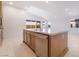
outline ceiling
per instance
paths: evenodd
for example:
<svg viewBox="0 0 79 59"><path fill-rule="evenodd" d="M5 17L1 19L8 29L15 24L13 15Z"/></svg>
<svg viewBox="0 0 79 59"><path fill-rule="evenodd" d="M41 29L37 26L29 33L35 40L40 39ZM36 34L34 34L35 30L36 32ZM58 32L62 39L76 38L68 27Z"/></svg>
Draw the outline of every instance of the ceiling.
<svg viewBox="0 0 79 59"><path fill-rule="evenodd" d="M79 3L79 1L50 1L47 3L44 1L11 1L11 2L15 3L13 5L16 7L22 8L27 7L34 6L42 8L47 8L48 6L48 9L53 7L54 6L59 6L72 7L78 7ZM9 4L10 1L3 1L5 2L3 3Z"/></svg>
<svg viewBox="0 0 79 59"><path fill-rule="evenodd" d="M23 9L28 8L32 6L45 10L51 13L52 12L53 12L58 8L62 11L63 11L70 15L79 15L79 2L77 1L50 1L47 3L44 1L13 1L13 6L19 8ZM7 1L2 2L5 4L9 4L9 2ZM58 10L58 12L59 12L59 11Z"/></svg>

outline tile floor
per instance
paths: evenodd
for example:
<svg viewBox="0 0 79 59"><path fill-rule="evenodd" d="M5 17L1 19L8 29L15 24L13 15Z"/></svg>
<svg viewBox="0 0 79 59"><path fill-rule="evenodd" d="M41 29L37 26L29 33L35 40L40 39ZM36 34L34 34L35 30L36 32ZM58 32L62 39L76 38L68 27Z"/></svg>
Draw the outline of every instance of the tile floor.
<svg viewBox="0 0 79 59"><path fill-rule="evenodd" d="M15 39L10 39L12 40L8 39L4 39L3 44L4 45L0 46L0 57L35 57L36 56L28 46L23 43L18 41ZM79 29L74 29L76 28L72 29L69 31L69 35L68 39L69 37L68 42L69 50L66 54L65 57L78 57L79 55Z"/></svg>
<svg viewBox="0 0 79 59"><path fill-rule="evenodd" d="M69 50L67 54L66 53L65 57L79 57L79 28L74 28L69 31L68 40L68 44Z"/></svg>
<svg viewBox="0 0 79 59"><path fill-rule="evenodd" d="M0 48L0 57L32 57L36 56L33 52L28 46L23 43L13 39L9 40L10 39L4 39L3 44Z"/></svg>

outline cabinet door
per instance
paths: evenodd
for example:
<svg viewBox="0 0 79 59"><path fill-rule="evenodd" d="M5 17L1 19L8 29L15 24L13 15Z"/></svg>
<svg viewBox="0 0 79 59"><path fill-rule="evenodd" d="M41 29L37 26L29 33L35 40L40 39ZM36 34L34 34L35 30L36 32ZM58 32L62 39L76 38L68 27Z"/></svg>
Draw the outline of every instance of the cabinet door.
<svg viewBox="0 0 79 59"><path fill-rule="evenodd" d="M25 43L26 39L26 32L27 31L23 30L23 40Z"/></svg>
<svg viewBox="0 0 79 59"><path fill-rule="evenodd" d="M68 37L67 39L67 33L65 31L64 33L60 33L54 36L52 36L49 43L50 43L50 47L49 52L50 50L50 56L56 56L54 57L64 55L64 52L67 47L68 42L67 44Z"/></svg>
<svg viewBox="0 0 79 59"><path fill-rule="evenodd" d="M26 38L25 42L29 45L30 45L30 32L28 31L26 31Z"/></svg>
<svg viewBox="0 0 79 59"><path fill-rule="evenodd" d="M25 30L23 30L23 41L29 45L30 45L30 32L29 32Z"/></svg>
<svg viewBox="0 0 79 59"><path fill-rule="evenodd" d="M35 53L35 33L31 32L31 41L30 46L33 50Z"/></svg>
<svg viewBox="0 0 79 59"><path fill-rule="evenodd" d="M1 28L0 30L0 46L2 45L3 37L3 33Z"/></svg>
<svg viewBox="0 0 79 59"><path fill-rule="evenodd" d="M35 51L37 56L43 57L47 57L48 55L48 38L47 40L48 36L40 34L36 34L35 40L36 38L35 43Z"/></svg>
<svg viewBox="0 0 79 59"><path fill-rule="evenodd" d="M2 1L0 1L0 16L2 16Z"/></svg>

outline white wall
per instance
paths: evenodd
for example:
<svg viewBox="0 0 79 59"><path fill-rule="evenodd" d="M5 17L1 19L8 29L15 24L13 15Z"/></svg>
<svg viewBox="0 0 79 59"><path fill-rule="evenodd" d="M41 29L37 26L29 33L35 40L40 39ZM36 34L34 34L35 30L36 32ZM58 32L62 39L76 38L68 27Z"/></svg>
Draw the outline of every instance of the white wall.
<svg viewBox="0 0 79 59"><path fill-rule="evenodd" d="M64 5L63 7L59 6L52 6L52 10L53 11L49 12L38 7L33 6L27 10L26 11L19 9L13 7L5 4L3 6L3 19L4 33L4 39L14 39L21 40L23 35L22 30L23 32L23 28L25 24L25 20L27 19L42 20L48 20L49 23L50 21L52 28L53 31L59 31L57 32L61 31L64 31L69 29L69 18L64 10Z"/></svg>
<svg viewBox="0 0 79 59"><path fill-rule="evenodd" d="M22 41L23 39L23 29L26 22L25 23L26 19L41 20L39 19L44 20L42 18L37 15L35 15L31 13L25 11L14 7L6 4L3 4L3 20L4 34L4 39L14 39L20 41L18 40Z"/></svg>
<svg viewBox="0 0 79 59"><path fill-rule="evenodd" d="M28 11L25 12L29 12L42 18L39 20L46 20L51 23L52 29L55 33L56 30L57 32L61 31L65 31L69 30L70 25L69 22L69 18L66 13L64 8L60 6L53 6L51 7L55 9L51 9L53 10L51 13L45 10L38 7L33 6L29 8ZM47 8L48 8L48 7L47 6Z"/></svg>
<svg viewBox="0 0 79 59"><path fill-rule="evenodd" d="M25 14L24 10L21 10L8 5L4 4L3 5L3 20L4 34L4 39L14 39L21 40L22 39L22 35L23 33L22 34L23 30L24 22L25 18Z"/></svg>

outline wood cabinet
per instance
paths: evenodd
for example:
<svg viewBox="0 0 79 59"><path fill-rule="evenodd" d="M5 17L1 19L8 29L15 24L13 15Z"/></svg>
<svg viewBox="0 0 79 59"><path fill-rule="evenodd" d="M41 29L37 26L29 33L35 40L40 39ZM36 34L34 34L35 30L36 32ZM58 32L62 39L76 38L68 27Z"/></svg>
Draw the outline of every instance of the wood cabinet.
<svg viewBox="0 0 79 59"><path fill-rule="evenodd" d="M37 56L46 57L48 56L48 36L40 34L36 34L35 40L36 38L35 43L35 51Z"/></svg>
<svg viewBox="0 0 79 59"><path fill-rule="evenodd" d="M0 48L2 44L2 37L3 39L2 34L2 30L0 28Z"/></svg>
<svg viewBox="0 0 79 59"><path fill-rule="evenodd" d="M35 39L36 41L35 37L36 33L31 32L31 36L29 37L31 37L30 46L35 53Z"/></svg>
<svg viewBox="0 0 79 59"><path fill-rule="evenodd" d="M30 32L29 31L25 31L24 29L23 33L24 39L23 41L30 46Z"/></svg>
<svg viewBox="0 0 79 59"><path fill-rule="evenodd" d="M26 30L23 30L23 42L27 41L26 40Z"/></svg>
<svg viewBox="0 0 79 59"><path fill-rule="evenodd" d="M67 49L67 43L68 45L67 40L68 39L67 34L69 33L65 32L64 33L60 33L56 35L52 36L51 36L49 41L50 43L49 42L50 48L49 47L50 54L49 52L50 56L55 56L53 57L59 56L63 56ZM64 52L64 53L63 54L63 52Z"/></svg>
<svg viewBox="0 0 79 59"><path fill-rule="evenodd" d="M26 32L26 41L29 46L30 44L30 32Z"/></svg>
<svg viewBox="0 0 79 59"><path fill-rule="evenodd" d="M50 57L53 57L64 56L65 54L68 50L68 42L67 44L68 40L68 32L63 32L52 34L51 35L38 32L31 31L27 30L24 30L23 32L24 36L23 34L24 38L24 40L23 40L26 44L27 42L27 46L28 44L30 48L35 52L37 56L42 57L48 57L46 56Z"/></svg>
<svg viewBox="0 0 79 59"><path fill-rule="evenodd" d="M3 39L3 29L2 18L2 1L0 1L0 47L2 45Z"/></svg>
<svg viewBox="0 0 79 59"><path fill-rule="evenodd" d="M0 1L0 29L2 29L2 1Z"/></svg>
<svg viewBox="0 0 79 59"><path fill-rule="evenodd" d="M0 1L0 16L2 16L2 1Z"/></svg>

